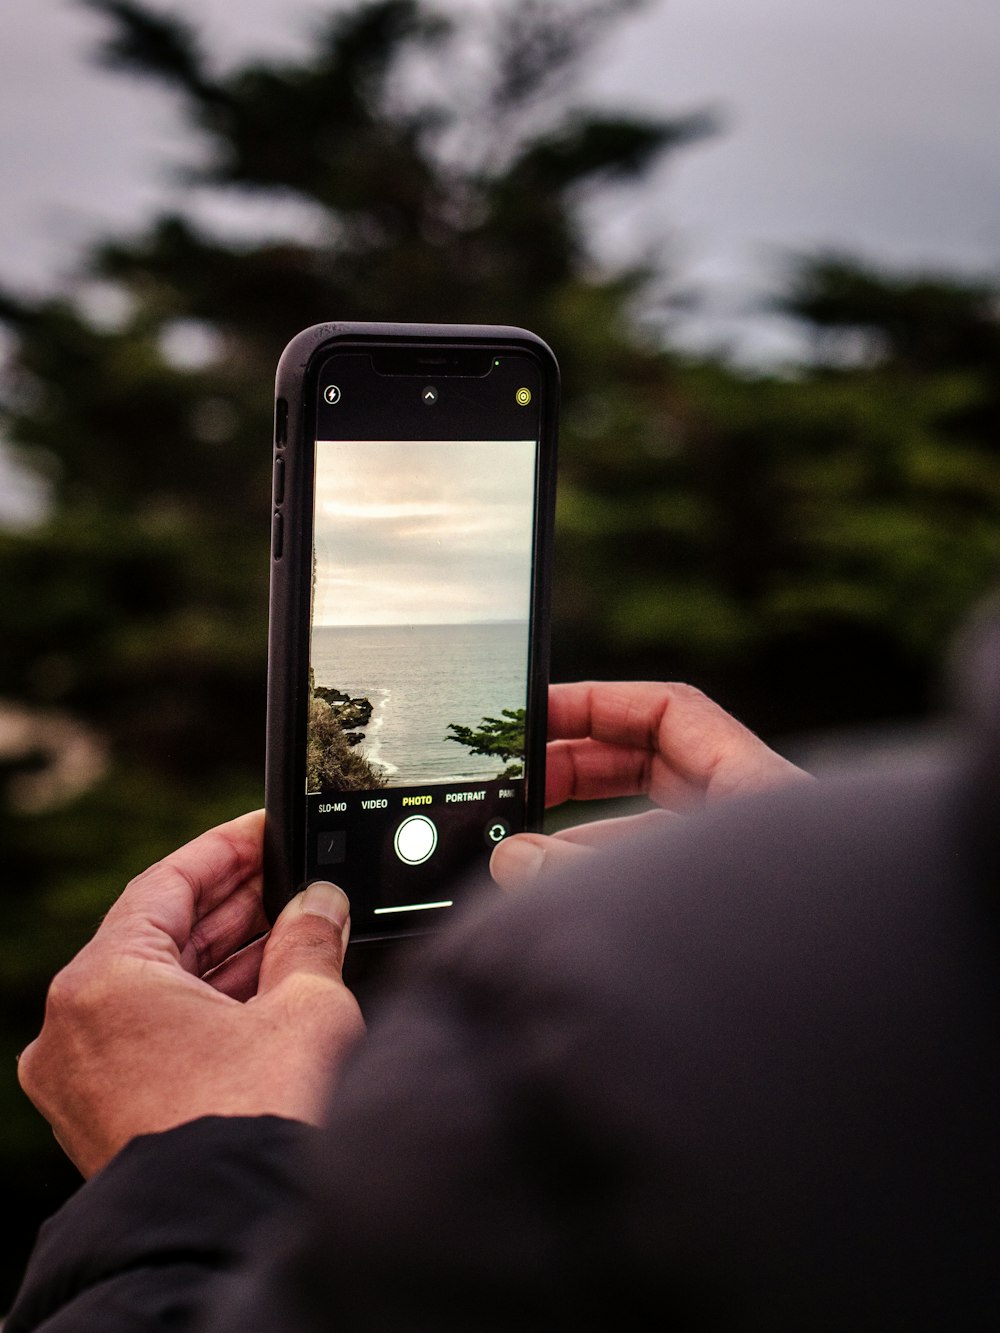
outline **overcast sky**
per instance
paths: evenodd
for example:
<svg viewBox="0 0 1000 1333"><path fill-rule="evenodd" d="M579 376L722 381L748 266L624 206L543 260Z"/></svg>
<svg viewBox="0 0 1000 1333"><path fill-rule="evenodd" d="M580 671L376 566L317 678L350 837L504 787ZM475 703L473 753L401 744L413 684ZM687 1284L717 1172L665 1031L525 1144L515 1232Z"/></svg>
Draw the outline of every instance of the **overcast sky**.
<svg viewBox="0 0 1000 1333"><path fill-rule="evenodd" d="M316 520L317 576L314 604L315 625L446 624L493 620L527 620L529 613L535 448L534 441L436 442L320 442L316 482Z"/></svg>
<svg viewBox="0 0 1000 1333"><path fill-rule="evenodd" d="M666 242L680 271L704 289L714 317L706 329L725 330L738 343L747 328L759 344L767 330L742 320L746 298L770 283L784 252L833 244L891 264L938 266L982 273L1000 270L1000 76L1000 2L994 0L698 0L652 0L643 13L622 23L596 59L593 85L609 98L666 112L708 107L723 112L726 127L720 135L680 154L643 196L620 200L609 241ZM172 195L164 173L183 156L170 96L87 63L103 23L70 0L5 0L0 9L0 280L40 283L69 268L84 239L139 219ZM318 0L158 0L159 5L198 17L211 47L227 60L266 52L292 54L301 49L312 15L329 7Z"/></svg>

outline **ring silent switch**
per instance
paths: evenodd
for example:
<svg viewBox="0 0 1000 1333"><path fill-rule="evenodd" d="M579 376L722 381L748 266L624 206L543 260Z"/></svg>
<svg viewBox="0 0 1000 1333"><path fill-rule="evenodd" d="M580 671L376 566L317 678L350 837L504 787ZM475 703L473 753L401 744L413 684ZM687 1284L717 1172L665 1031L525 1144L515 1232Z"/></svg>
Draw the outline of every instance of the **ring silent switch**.
<svg viewBox="0 0 1000 1333"><path fill-rule="evenodd" d="M394 849L397 856L404 864L419 865L426 861L433 853L437 845L438 837L436 826L430 819L422 815L415 815L404 819L397 829L394 838Z"/></svg>

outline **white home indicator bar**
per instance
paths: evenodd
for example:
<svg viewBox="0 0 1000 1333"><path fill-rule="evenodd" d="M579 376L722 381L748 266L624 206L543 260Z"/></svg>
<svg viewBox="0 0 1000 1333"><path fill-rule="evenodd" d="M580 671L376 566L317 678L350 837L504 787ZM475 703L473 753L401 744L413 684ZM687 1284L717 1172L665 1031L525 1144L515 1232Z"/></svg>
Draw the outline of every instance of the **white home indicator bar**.
<svg viewBox="0 0 1000 1333"><path fill-rule="evenodd" d="M453 900L445 900L441 901L379 908L374 909L374 915L418 911L445 908L453 906Z"/></svg>

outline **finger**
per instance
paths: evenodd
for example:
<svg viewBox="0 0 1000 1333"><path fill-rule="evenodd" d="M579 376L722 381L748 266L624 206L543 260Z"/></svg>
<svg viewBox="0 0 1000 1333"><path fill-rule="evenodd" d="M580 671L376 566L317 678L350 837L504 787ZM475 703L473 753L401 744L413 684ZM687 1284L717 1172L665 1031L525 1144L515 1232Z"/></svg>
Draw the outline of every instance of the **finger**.
<svg viewBox="0 0 1000 1333"><path fill-rule="evenodd" d="M544 874L584 863L594 854L593 849L542 835L530 834L518 834L507 838L497 845L491 856L489 869L493 879L504 890L517 891L530 887Z"/></svg>
<svg viewBox="0 0 1000 1333"><path fill-rule="evenodd" d="M552 805L564 800L631 795L642 791L667 808L682 809L697 801L779 784L807 776L770 748L738 720L695 688L679 682L583 682L551 687L549 700L551 776L545 799Z"/></svg>
<svg viewBox="0 0 1000 1333"><path fill-rule="evenodd" d="M669 685L658 682L628 682L583 681L551 684L548 694L548 739L578 739L594 737L621 744L630 743L644 744L650 729L645 719L636 717L636 707L645 703L654 692L669 689Z"/></svg>
<svg viewBox="0 0 1000 1333"><path fill-rule="evenodd" d="M597 820L572 826L549 835L553 841L570 843L593 848L598 848L662 827L675 826L679 818L677 813L661 809L656 809L632 815Z"/></svg>
<svg viewBox="0 0 1000 1333"><path fill-rule="evenodd" d="M182 952L182 962L201 975L238 953L244 945L267 933L270 924L263 907L261 878L255 874L248 882L237 887L227 899L194 924L189 944Z"/></svg>
<svg viewBox="0 0 1000 1333"><path fill-rule="evenodd" d="M306 973L336 980L342 979L343 960L349 934L349 900L340 888L326 881L316 881L288 902L274 922L263 951L257 993L262 995L293 975Z"/></svg>
<svg viewBox="0 0 1000 1333"><path fill-rule="evenodd" d="M647 750L607 744L591 740L553 740L548 743L546 750L546 807L553 807L571 799L580 800L621 798L647 794L651 756Z"/></svg>
<svg viewBox="0 0 1000 1333"><path fill-rule="evenodd" d="M570 799L586 800L653 794L654 782L657 788L656 800L670 808L683 808L699 796L702 788L696 772L703 743L701 731L707 721L717 729L744 728L694 687L672 682L590 682L553 685L550 689L546 804L558 804Z"/></svg>
<svg viewBox="0 0 1000 1333"><path fill-rule="evenodd" d="M549 739L587 739L641 751L655 750L663 739L663 724L670 717L670 740L683 770L695 776L705 768L704 745L699 742L706 728L741 744L764 744L740 722L698 689L681 682L658 682L638 681L616 682L591 681L551 686L549 697Z"/></svg>
<svg viewBox="0 0 1000 1333"><path fill-rule="evenodd" d="M657 809L631 815L592 821L560 830L551 835L528 834L511 836L498 845L491 857L490 870L496 882L506 889L518 888L534 882L544 871L564 868L574 863L575 858L567 848L568 843L573 850L594 850L667 824L673 824L679 817L672 812Z"/></svg>
<svg viewBox="0 0 1000 1333"><path fill-rule="evenodd" d="M681 764L679 772L672 762L676 757L653 748L631 748L589 740L551 741L546 750L546 806L551 807L570 800L616 799L645 795L670 811L682 811L703 803L709 785L690 775Z"/></svg>
<svg viewBox="0 0 1000 1333"><path fill-rule="evenodd" d="M202 974L266 926L260 901L263 813L256 810L201 834L133 879L107 914L94 940L98 947L121 948L135 956L180 960L187 969Z"/></svg>
<svg viewBox="0 0 1000 1333"><path fill-rule="evenodd" d="M202 975L202 979L217 990L233 999L244 1002L257 992L259 973L267 936L261 936L239 949Z"/></svg>

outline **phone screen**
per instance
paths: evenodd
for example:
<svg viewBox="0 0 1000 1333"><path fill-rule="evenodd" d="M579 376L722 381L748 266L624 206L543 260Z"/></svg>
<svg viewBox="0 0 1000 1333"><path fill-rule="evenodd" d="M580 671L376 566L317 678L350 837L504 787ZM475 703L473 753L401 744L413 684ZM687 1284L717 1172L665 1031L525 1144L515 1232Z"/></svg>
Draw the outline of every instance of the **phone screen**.
<svg viewBox="0 0 1000 1333"><path fill-rule="evenodd" d="M438 925L500 840L526 827L526 730L533 699L540 416L545 386L536 361L522 352L476 359L474 375L434 374L433 360L417 374L386 373L370 353L346 351L330 356L318 373L313 472L313 522L306 783L306 874L340 883L352 900L352 929L362 935L389 935Z"/></svg>

